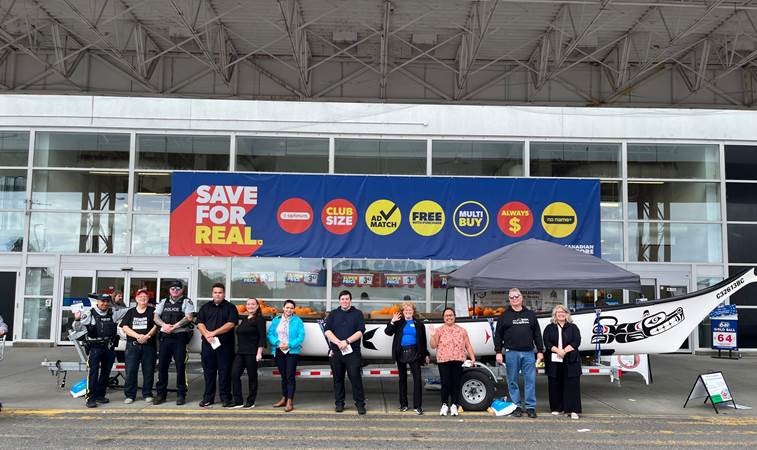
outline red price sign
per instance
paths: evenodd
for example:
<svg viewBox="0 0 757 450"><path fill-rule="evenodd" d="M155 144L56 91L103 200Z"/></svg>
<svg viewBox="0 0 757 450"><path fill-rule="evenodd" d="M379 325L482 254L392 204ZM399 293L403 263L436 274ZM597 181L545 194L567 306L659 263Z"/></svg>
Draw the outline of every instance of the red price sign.
<svg viewBox="0 0 757 450"><path fill-rule="evenodd" d="M713 335L713 342L717 343L718 347L736 347L736 337L735 333L719 332L715 332Z"/></svg>

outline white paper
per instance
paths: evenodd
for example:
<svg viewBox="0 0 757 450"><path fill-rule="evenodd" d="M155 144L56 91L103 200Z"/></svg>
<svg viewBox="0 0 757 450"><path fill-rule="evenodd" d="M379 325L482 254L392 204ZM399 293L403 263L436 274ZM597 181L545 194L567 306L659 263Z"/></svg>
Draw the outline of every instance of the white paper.
<svg viewBox="0 0 757 450"><path fill-rule="evenodd" d="M212 339L208 341L208 342L212 348L214 350L220 347L221 345L220 341L217 337L213 337Z"/></svg>
<svg viewBox="0 0 757 450"><path fill-rule="evenodd" d="M70 306L70 310L72 313L73 314L77 312L81 312L82 311L84 306L83 303L75 303Z"/></svg>
<svg viewBox="0 0 757 450"><path fill-rule="evenodd" d="M347 345L344 349L341 349L342 356L343 355L347 355L352 353L353 351L353 350L351 345Z"/></svg>
<svg viewBox="0 0 757 450"><path fill-rule="evenodd" d="M556 353L552 353L551 361L554 362L563 362L563 358L561 357Z"/></svg>

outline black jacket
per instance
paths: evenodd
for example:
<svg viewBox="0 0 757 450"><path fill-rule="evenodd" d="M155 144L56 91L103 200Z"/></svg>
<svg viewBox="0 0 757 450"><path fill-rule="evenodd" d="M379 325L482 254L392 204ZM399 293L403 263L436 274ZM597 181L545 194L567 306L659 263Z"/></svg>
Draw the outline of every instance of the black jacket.
<svg viewBox="0 0 757 450"><path fill-rule="evenodd" d="M392 358L397 362L401 349L402 331L406 323L405 317L403 317L394 324L390 322L387 324L384 331L386 335L393 336L392 353ZM423 358L430 356L427 343L425 327L424 323L418 319L413 319L415 324L416 334L416 343L417 353Z"/></svg>
<svg viewBox="0 0 757 450"><path fill-rule="evenodd" d="M562 331L563 348L570 344L575 350L567 353L563 359L568 377L574 377L582 375L580 354L578 350L581 342L581 338L579 328L573 323L566 323ZM550 349L558 344L558 325L551 323L544 329L544 335L546 374L551 377L557 377L557 372L556 363L551 363L551 358L553 354Z"/></svg>

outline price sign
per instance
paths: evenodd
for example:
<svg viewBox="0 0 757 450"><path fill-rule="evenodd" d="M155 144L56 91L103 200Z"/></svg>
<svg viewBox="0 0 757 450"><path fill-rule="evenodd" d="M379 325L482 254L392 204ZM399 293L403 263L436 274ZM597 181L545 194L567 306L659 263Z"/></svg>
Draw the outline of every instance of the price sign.
<svg viewBox="0 0 757 450"><path fill-rule="evenodd" d="M714 310L710 315L712 338L712 348L720 350L738 350L737 340L738 322L737 310L735 305L721 305Z"/></svg>
<svg viewBox="0 0 757 450"><path fill-rule="evenodd" d="M736 349L737 347L736 343L737 343L736 332L713 332L713 339L714 345L719 348L730 349Z"/></svg>

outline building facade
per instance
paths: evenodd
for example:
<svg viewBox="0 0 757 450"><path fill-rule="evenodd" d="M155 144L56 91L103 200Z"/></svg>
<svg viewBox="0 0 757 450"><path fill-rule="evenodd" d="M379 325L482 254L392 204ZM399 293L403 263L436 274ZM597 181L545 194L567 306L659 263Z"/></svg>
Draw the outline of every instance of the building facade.
<svg viewBox="0 0 757 450"><path fill-rule="evenodd" d="M168 280L185 279L190 297L207 302L213 282L226 283L227 297L235 301L258 296L274 307L289 297L317 312L331 309L337 292L343 288L342 274L414 275L430 281L389 286L375 283L353 288L357 307L376 311L410 297L426 312L440 311L445 302L444 276L466 261L456 260L180 257L167 255L172 171L209 171L472 177L593 178L601 181L602 258L642 275L643 293L604 291L532 292L532 299L545 310L550 302L564 302L576 309L646 298L662 298L702 289L757 263L757 112L745 111L376 104L169 99L39 95L17 96L0 97L0 313L13 327L12 338L16 343L66 344L71 303L93 291L124 291L128 300L139 287L148 287L157 298L166 295ZM747 288L729 300L739 306L739 347L757 350L757 288ZM704 322L684 347L690 350L710 348L709 325ZM328 282L305 284L287 278L288 273L321 273Z"/></svg>

